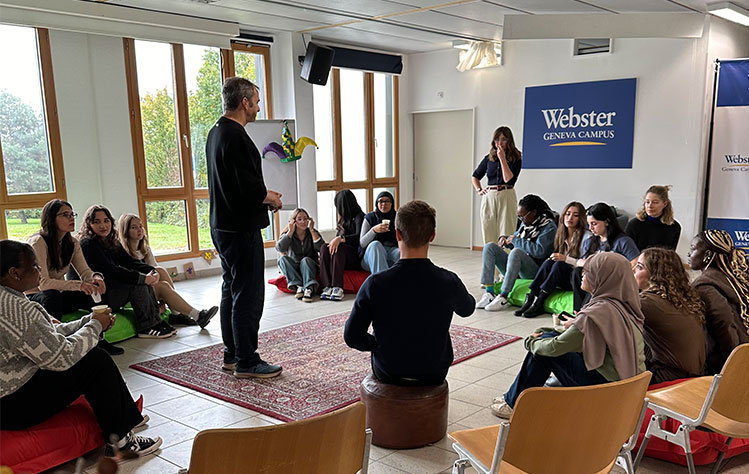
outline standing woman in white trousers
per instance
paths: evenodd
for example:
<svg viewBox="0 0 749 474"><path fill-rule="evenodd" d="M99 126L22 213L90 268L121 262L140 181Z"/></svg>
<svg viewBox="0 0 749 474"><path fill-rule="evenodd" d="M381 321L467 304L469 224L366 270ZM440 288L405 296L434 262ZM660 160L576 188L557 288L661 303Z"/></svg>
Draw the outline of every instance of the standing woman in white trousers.
<svg viewBox="0 0 749 474"><path fill-rule="evenodd" d="M481 208L482 230L484 243L497 242L500 235L512 235L517 228L517 199L514 187L522 167L521 153L515 145L513 135L509 127L503 126L495 129L492 140L490 152L482 160L472 174L472 184L477 193L482 196ZM480 180L486 175L488 183L486 187L482 187Z"/></svg>

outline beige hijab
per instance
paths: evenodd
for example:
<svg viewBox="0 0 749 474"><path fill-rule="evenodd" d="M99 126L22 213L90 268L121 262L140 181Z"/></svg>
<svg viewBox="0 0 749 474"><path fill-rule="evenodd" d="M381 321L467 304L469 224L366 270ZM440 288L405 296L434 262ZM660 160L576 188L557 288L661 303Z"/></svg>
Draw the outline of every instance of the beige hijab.
<svg viewBox="0 0 749 474"><path fill-rule="evenodd" d="M583 334L583 356L587 370L595 370L603 364L607 347L612 355L617 372L622 380L638 374L638 358L634 330L642 333L644 316L641 310L637 284L632 272L630 262L622 255L612 252L599 253L588 259L584 266L585 276L592 290L592 299L579 312L573 323Z"/></svg>

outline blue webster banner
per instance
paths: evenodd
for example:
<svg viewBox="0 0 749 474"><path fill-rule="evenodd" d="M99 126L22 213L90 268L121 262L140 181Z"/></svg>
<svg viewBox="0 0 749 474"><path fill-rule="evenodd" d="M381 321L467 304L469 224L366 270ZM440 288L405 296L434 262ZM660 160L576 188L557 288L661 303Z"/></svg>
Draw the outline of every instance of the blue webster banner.
<svg viewBox="0 0 749 474"><path fill-rule="evenodd" d="M714 125L712 131L712 144L709 174L709 192L707 198L707 228L726 230L731 235L736 246L749 250L749 132L749 59L719 60L717 91L717 98L714 110Z"/></svg>
<svg viewBox="0 0 749 474"><path fill-rule="evenodd" d="M707 218L706 229L717 229L726 231L730 234L736 247L749 251L749 219L734 219L712 218Z"/></svg>
<svg viewBox="0 0 749 474"><path fill-rule="evenodd" d="M523 168L632 168L632 162L636 89L636 78L532 87L526 87L523 141Z"/></svg>

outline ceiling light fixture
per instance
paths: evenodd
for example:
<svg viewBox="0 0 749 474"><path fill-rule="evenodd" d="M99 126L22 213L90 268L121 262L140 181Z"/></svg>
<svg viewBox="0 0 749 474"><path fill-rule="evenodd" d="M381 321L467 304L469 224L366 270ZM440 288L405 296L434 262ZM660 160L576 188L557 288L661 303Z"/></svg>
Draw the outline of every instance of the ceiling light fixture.
<svg viewBox="0 0 749 474"><path fill-rule="evenodd" d="M459 58L459 62L456 68L461 72L466 70L497 66L501 65L502 55L502 48L501 43L482 41L455 40L452 43L453 48L460 49Z"/></svg>
<svg viewBox="0 0 749 474"><path fill-rule="evenodd" d="M738 23L745 26L749 26L749 11L731 2L719 2L707 6L708 12L712 14L733 22Z"/></svg>

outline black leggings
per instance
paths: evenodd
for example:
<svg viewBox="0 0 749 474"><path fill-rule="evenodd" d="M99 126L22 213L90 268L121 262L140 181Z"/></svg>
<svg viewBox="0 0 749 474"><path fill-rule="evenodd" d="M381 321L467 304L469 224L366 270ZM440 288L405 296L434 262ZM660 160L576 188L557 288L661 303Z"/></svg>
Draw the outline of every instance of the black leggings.
<svg viewBox="0 0 749 474"><path fill-rule="evenodd" d="M35 293L28 298L42 305L48 313L60 321L63 314L70 313L79 310L89 310L95 304L90 296L81 291L72 291L46 290Z"/></svg>
<svg viewBox="0 0 749 474"><path fill-rule="evenodd" d="M95 415L106 442L109 442L109 435L113 433L122 438L143 419L116 365L104 350L95 347L72 367L64 371L38 370L19 390L0 398L0 430L18 430L28 428L45 421L66 408L81 395L85 396Z"/></svg>

